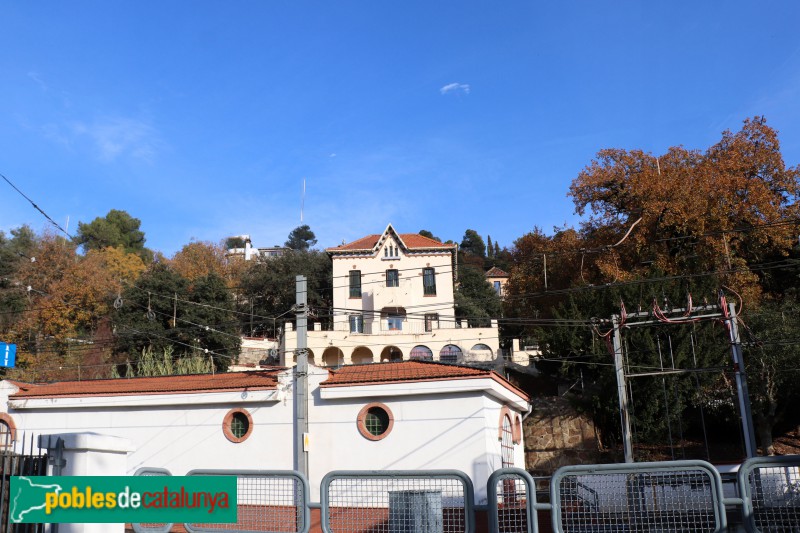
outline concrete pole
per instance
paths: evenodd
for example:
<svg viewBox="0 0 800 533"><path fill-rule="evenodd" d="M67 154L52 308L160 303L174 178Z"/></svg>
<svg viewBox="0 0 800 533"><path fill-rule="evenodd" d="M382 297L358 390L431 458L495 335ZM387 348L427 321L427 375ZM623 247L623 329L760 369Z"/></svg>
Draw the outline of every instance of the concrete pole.
<svg viewBox="0 0 800 533"><path fill-rule="evenodd" d="M626 377L624 369L623 356L619 320L617 315L612 315L613 334L612 338L614 354L614 360L618 389L619 405L624 451L625 463L634 463L632 447L631 428L627 396Z"/></svg>
<svg viewBox="0 0 800 533"><path fill-rule="evenodd" d="M307 337L307 281L305 277L299 274L296 278L296 316L297 330L296 363L294 370L295 392L295 455L296 469L308 478L308 454L306 450L306 440L308 435L308 372Z"/></svg>

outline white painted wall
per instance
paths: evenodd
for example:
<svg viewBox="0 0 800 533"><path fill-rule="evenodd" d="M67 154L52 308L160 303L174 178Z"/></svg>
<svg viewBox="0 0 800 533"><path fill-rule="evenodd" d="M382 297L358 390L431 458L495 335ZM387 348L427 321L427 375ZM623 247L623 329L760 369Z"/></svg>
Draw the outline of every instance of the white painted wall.
<svg viewBox="0 0 800 533"><path fill-rule="evenodd" d="M326 379L321 371L312 367L311 381L313 406L309 411L311 439L310 480L313 494L318 493L320 480L332 469L375 470L455 469L466 473L474 482L476 503L486 503L486 482L490 474L501 466L498 427L502 405L507 405L516 413L524 413L527 407L525 401L501 387L489 384L487 379L433 381L429 382L369 385L343 388L320 388L313 385ZM393 412L394 424L391 433L378 442L367 439L358 431L357 417L362 407L373 402L383 403ZM524 468L524 446L520 442L515 460L516 467ZM517 401L503 401L498 396Z"/></svg>
<svg viewBox="0 0 800 533"><path fill-rule="evenodd" d="M268 391L252 391L246 401L241 399L242 392L182 395L150 395L135 397L90 397L81 403L69 398L47 401L51 406L46 407L27 402L28 408L19 402L12 402L8 410L19 430L41 434L73 433L85 431L125 438L131 441L135 450L128 457L128 474L132 474L142 466L166 468L176 475L182 475L194 468L226 468L245 469L286 468L292 465L292 450L290 446L275 443L292 443L292 403L265 399ZM254 424L253 433L246 441L236 444L227 440L222 431L222 422L229 409L240 406L250 411ZM198 397L198 403L181 401Z"/></svg>
<svg viewBox="0 0 800 533"><path fill-rule="evenodd" d="M500 467L499 419L501 407L505 404L516 413L523 413L528 406L525 400L490 378L320 388L319 384L329 376L325 369L311 366L309 381L309 477L312 499L318 502L320 481L332 470L441 469L461 470L473 479L478 504L486 500L485 485L490 472ZM294 469L294 408L290 386L291 370L283 375L279 391L241 391L187 394L11 400L7 411L15 421L18 430L40 434L91 432L128 439L135 450L127 456L127 473L132 474L140 467L166 468L175 475L183 475L193 469ZM358 432L357 417L363 406L376 401L387 405L395 418L391 434L379 441L368 440ZM222 430L223 417L234 407L247 409L253 420L253 432L247 440L238 444L227 441ZM519 443L516 465L524 468L523 446Z"/></svg>

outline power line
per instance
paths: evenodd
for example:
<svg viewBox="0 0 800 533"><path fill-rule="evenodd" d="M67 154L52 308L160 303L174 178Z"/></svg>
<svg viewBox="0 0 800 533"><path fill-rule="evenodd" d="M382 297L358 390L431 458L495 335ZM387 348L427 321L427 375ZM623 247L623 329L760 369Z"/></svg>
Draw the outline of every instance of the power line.
<svg viewBox="0 0 800 533"><path fill-rule="evenodd" d="M38 211L55 227L64 234L71 239L75 238L71 235L38 206L33 200L26 195L4 175L0 173L0 177L1 177L16 191L22 196Z"/></svg>

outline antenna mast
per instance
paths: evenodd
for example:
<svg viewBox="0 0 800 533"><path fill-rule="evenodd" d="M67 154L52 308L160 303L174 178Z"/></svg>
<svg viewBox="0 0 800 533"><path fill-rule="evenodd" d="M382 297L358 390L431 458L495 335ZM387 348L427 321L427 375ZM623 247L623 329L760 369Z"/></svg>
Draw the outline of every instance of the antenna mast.
<svg viewBox="0 0 800 533"><path fill-rule="evenodd" d="M300 220L301 224L303 223L304 215L304 203L306 187L306 181L304 177L303 179L302 191L301 200L301 205Z"/></svg>

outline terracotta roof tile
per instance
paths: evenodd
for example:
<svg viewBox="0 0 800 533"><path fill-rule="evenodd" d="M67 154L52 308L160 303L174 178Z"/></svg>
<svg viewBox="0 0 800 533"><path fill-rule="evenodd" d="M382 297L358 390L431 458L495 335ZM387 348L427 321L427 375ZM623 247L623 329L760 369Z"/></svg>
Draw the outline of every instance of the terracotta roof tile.
<svg viewBox="0 0 800 533"><path fill-rule="evenodd" d="M488 277L510 277L510 275L506 272L499 268L495 266L493 266L490 270L486 272L485 276Z"/></svg>
<svg viewBox="0 0 800 533"><path fill-rule="evenodd" d="M353 365L345 366L333 371L328 379L321 383L321 386L349 385L363 383L412 381L434 379L454 379L476 377L489 377L493 373L488 370L434 362L418 361L404 361L389 363L376 363L364 365Z"/></svg>
<svg viewBox="0 0 800 533"><path fill-rule="evenodd" d="M421 248L440 248L444 249L449 248L455 248L456 244L448 244L417 234L410 233L412 234L400 234L400 236L403 241L410 249Z"/></svg>
<svg viewBox="0 0 800 533"><path fill-rule="evenodd" d="M340 251L363 250L372 250L375 245L381 236L380 234L374 234L362 238L352 242L335 247L327 248L326 251Z"/></svg>
<svg viewBox="0 0 800 533"><path fill-rule="evenodd" d="M449 249L455 248L456 244L446 244L438 241L418 234L410 233L398 234L405 245L410 249L426 249L430 248ZM328 248L325 250L329 252L344 251L351 251L372 250L378 242L383 234L374 234L362 238L352 242L335 247Z"/></svg>
<svg viewBox="0 0 800 533"><path fill-rule="evenodd" d="M29 383L13 382L21 389L9 397L13 399L24 398L89 396L186 393L205 391L225 391L246 389L277 389L277 375L284 368L274 368L269 370L207 374L156 377L104 379L100 380L70 381L47 383Z"/></svg>

